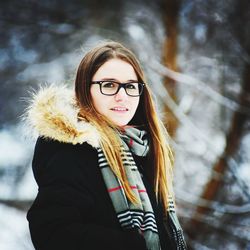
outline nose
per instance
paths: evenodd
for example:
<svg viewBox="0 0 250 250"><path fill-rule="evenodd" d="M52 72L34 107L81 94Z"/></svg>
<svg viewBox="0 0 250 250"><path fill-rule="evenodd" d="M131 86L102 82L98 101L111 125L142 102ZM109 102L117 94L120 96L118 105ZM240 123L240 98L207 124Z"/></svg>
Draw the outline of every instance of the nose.
<svg viewBox="0 0 250 250"><path fill-rule="evenodd" d="M116 101L120 101L126 99L127 97L127 96L126 92L124 88L120 88L120 89L116 95L115 94L115 99Z"/></svg>

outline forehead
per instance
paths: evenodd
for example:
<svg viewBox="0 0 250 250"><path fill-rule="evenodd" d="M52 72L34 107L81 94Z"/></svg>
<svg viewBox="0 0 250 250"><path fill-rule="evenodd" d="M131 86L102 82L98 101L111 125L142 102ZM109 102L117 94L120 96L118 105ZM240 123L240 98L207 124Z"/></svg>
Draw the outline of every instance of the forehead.
<svg viewBox="0 0 250 250"><path fill-rule="evenodd" d="M130 64L127 62L120 59L118 59L114 58L116 59L111 59L106 62L98 69L94 75L92 80L100 80L104 78L111 78L116 79L120 81L135 80L137 80L137 76L134 69L131 64Z"/></svg>

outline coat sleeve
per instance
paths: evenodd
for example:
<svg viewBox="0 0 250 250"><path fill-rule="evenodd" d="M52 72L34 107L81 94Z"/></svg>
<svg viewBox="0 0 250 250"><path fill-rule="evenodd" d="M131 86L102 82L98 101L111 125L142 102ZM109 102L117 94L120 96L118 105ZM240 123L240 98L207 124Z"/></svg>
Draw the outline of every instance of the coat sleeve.
<svg viewBox="0 0 250 250"><path fill-rule="evenodd" d="M48 163L43 166L44 168L36 178L39 188L38 194L32 206L28 212L27 217L29 224L32 241L36 249L41 250L54 250L58 249L63 250L95 250L99 249L120 250L146 250L146 246L144 238L138 233L131 231L127 232L107 227L94 222L91 212L95 205L88 186L83 185L82 173L76 163L72 162L72 157L68 155L69 153L62 152L53 156Z"/></svg>

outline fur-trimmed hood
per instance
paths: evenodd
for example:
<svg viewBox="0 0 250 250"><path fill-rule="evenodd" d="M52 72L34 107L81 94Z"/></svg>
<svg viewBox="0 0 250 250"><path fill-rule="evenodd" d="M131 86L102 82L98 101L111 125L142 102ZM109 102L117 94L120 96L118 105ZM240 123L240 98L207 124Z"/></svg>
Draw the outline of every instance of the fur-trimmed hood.
<svg viewBox="0 0 250 250"><path fill-rule="evenodd" d="M80 120L78 118L79 107L77 107L74 95L74 91L69 89L64 86L58 86L52 85L45 88L41 88L37 93L33 94L26 115L26 120L29 127L30 127L33 134L46 138L48 138L62 142L74 144L81 144L85 142L96 148L100 146L99 134L96 128L88 122Z"/></svg>

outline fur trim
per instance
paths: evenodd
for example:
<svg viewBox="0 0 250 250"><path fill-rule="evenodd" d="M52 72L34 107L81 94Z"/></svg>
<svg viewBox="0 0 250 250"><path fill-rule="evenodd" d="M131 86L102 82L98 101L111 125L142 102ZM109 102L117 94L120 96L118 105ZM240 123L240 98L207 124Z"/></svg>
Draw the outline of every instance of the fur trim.
<svg viewBox="0 0 250 250"><path fill-rule="evenodd" d="M52 85L52 86L40 89L37 94L33 94L30 104L27 110L26 117L29 126L35 134L45 138L50 138L62 142L75 144L79 143L81 144L85 142L96 148L100 146L99 138L99 134L96 128L88 122L84 121L78 121L77 116L79 109L76 104L73 91L68 89L64 86L58 86Z"/></svg>

